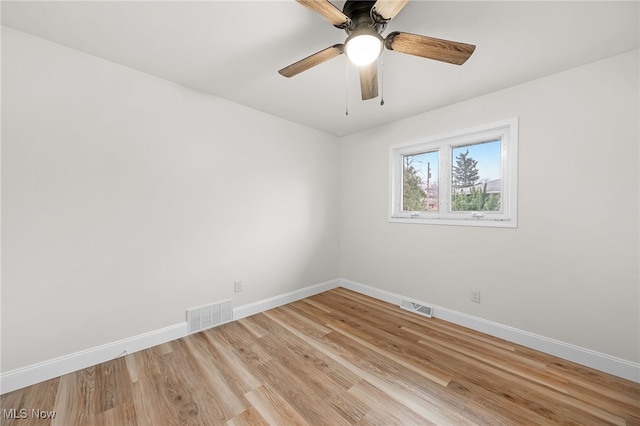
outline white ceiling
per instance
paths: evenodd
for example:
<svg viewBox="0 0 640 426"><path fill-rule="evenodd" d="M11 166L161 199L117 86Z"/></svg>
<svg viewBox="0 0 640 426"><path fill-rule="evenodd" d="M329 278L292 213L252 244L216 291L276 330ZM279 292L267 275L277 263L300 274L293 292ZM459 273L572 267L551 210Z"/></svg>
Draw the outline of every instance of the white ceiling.
<svg viewBox="0 0 640 426"><path fill-rule="evenodd" d="M466 64L458 66L388 51L384 55L384 106L379 105L380 98L361 102L356 69L346 65L346 57L341 56L290 79L279 76L277 70L326 47L344 41L347 35L294 1L235 1L64 1L2 1L2 24L153 75L158 76L308 126L338 135L345 135L528 81L640 47L640 10L638 1L615 2L571 1L544 2L496 1L411 1L389 25L383 35L396 30L474 44L478 47ZM345 115L347 92L349 115ZM344 2L335 1L340 9Z"/></svg>

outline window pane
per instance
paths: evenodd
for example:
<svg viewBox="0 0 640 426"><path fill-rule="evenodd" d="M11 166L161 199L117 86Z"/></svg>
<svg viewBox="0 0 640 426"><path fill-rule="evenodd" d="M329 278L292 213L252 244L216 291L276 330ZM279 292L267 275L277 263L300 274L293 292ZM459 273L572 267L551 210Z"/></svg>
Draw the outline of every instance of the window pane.
<svg viewBox="0 0 640 426"><path fill-rule="evenodd" d="M451 211L501 211L501 196L502 192L501 171L501 140L495 140L475 144L455 147L452 149L451 192L452 196L451 203Z"/></svg>
<svg viewBox="0 0 640 426"><path fill-rule="evenodd" d="M403 164L403 194L402 211L438 211L439 207L438 199L438 175L439 155L438 151L434 151L402 156Z"/></svg>

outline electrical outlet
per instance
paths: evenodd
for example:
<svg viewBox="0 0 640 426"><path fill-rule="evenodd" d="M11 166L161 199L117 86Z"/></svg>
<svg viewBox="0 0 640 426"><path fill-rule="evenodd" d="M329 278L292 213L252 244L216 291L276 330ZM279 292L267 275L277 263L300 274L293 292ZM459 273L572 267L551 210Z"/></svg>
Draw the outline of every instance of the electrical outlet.
<svg viewBox="0 0 640 426"><path fill-rule="evenodd" d="M470 293L470 300L475 303L480 303L480 296L481 294L479 290L472 290Z"/></svg>
<svg viewBox="0 0 640 426"><path fill-rule="evenodd" d="M234 281L234 292L242 292L242 281Z"/></svg>

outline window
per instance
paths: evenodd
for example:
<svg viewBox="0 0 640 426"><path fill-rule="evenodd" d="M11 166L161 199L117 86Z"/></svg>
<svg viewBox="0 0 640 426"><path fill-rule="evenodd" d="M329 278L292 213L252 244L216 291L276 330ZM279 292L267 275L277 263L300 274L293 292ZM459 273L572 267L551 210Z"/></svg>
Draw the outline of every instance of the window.
<svg viewBox="0 0 640 426"><path fill-rule="evenodd" d="M389 222L397 222L477 226L517 227L517 175L518 119L514 118L425 140L395 145L390 148L391 203Z"/></svg>

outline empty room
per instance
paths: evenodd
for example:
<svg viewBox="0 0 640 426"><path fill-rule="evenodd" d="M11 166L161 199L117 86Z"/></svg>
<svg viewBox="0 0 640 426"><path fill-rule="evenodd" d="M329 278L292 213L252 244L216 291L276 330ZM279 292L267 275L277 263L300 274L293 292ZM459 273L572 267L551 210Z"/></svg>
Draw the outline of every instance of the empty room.
<svg viewBox="0 0 640 426"><path fill-rule="evenodd" d="M1 222L0 425L640 425L640 1L322 1L1 1Z"/></svg>

